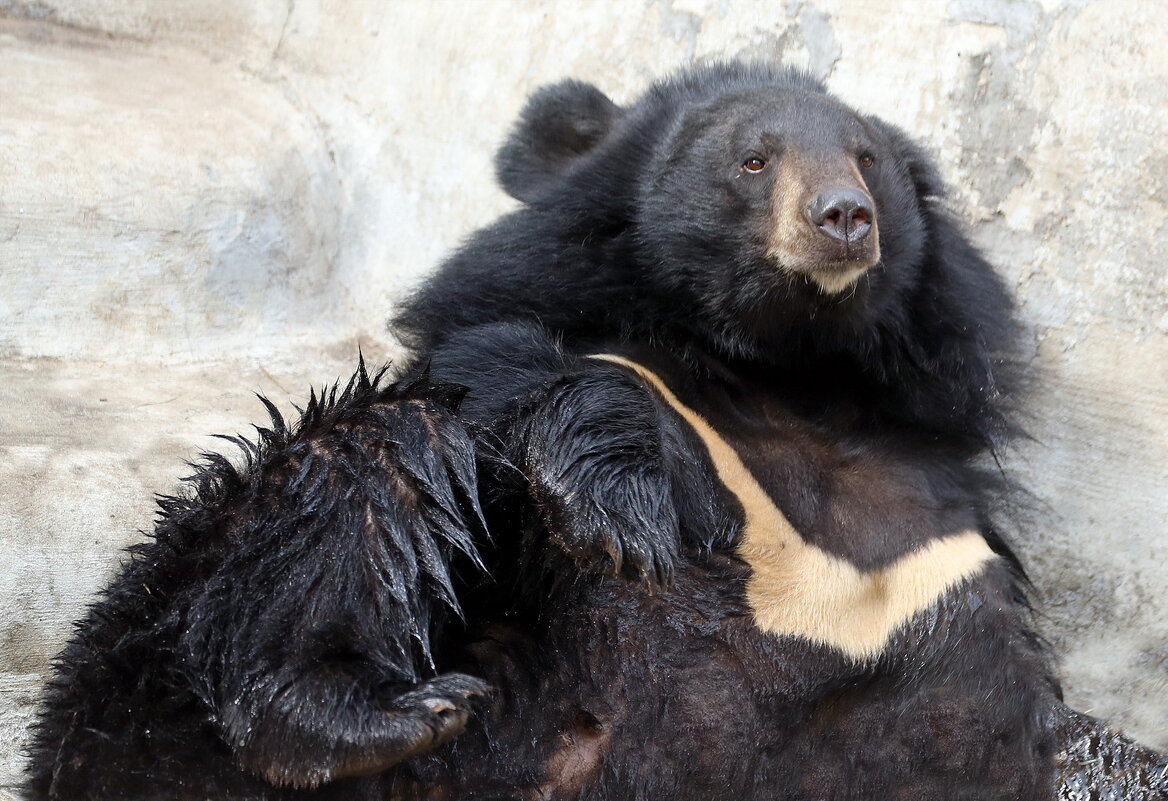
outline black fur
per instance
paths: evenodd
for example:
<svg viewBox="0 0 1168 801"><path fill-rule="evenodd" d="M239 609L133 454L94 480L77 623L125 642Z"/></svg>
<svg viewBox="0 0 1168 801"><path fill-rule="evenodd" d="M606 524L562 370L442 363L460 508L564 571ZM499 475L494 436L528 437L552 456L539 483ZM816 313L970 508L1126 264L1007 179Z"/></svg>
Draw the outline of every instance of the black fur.
<svg viewBox="0 0 1168 801"><path fill-rule="evenodd" d="M417 357L388 388L360 372L342 393L313 401L292 431L275 415L239 468L210 456L185 497L166 500L154 542L141 545L60 658L33 747L29 794L38 798L483 798L1054 799L1065 716L1041 647L1029 627L1023 575L990 519L998 483L981 459L1009 437L1014 325L1010 294L941 205L942 186L924 153L895 128L846 108L802 72L734 62L692 69L657 84L624 109L589 85L568 80L535 94L496 161L501 184L526 205L472 237L406 304L393 323ZM877 656L855 658L819 641L760 629L749 596L753 565L739 551L749 516L692 426L640 375L597 354L613 354L650 368L682 402L708 420L807 543L864 571L877 571L947 535L977 530L1000 556L895 630ZM823 276L861 258L809 233L801 215L782 212L794 186L859 175L875 209L880 257L842 292L827 291ZM775 249L782 234L804 237L794 250ZM745 158L771 168L744 171Z"/></svg>
<svg viewBox="0 0 1168 801"><path fill-rule="evenodd" d="M209 453L181 496L163 498L154 540L133 547L121 575L96 604L58 661L37 732L30 791L35 798L261 797L267 790L239 764L280 785L304 786L385 766L384 756L428 748L461 729L469 698L486 690L477 678L452 676L431 679L431 635L447 616L461 614L453 588L456 572L481 570L475 539L482 533L471 438L454 416L463 389L416 379L382 388L362 367L345 388L314 396L293 430L269 402L271 422L254 444L235 438L244 458L238 469L220 455Z"/></svg>

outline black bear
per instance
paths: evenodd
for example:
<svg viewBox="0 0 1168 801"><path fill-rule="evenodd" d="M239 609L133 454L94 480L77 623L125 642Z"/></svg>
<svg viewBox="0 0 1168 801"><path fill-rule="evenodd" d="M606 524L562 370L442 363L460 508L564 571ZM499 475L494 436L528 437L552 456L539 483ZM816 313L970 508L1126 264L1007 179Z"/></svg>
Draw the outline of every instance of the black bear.
<svg viewBox="0 0 1168 801"><path fill-rule="evenodd" d="M214 455L181 495L164 501L154 540L139 546L58 659L33 742L27 790L33 799L791 799L1157 799L1168 793L1165 761L1066 708L1029 619L1024 575L991 519L1000 483L983 459L1010 436L1012 306L1008 290L943 209L939 180L924 154L894 127L845 107L805 74L761 64L701 65L656 84L626 109L586 83L566 81L535 94L497 159L500 181L523 206L474 236L407 303L394 322L416 355L391 384L361 368L346 388L315 396L294 427L275 413L255 444L241 440L242 465Z"/></svg>

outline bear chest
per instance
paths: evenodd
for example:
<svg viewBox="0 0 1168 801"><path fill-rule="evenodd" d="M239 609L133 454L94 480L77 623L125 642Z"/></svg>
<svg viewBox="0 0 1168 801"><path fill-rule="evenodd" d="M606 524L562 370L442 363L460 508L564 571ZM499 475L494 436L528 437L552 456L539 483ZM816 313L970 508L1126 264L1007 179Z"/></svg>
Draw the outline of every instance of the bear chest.
<svg viewBox="0 0 1168 801"><path fill-rule="evenodd" d="M803 421L764 392L715 384L671 386L666 374L621 356L600 356L628 368L642 379L667 411L667 424L679 425L693 450L690 458L703 460L736 502L729 513L739 516L738 556L751 568L745 596L758 628L774 634L795 636L828 646L855 660L864 661L882 655L897 632L935 606L943 597L976 580L997 557L979 531L971 494L962 487L957 473L931 461L928 455L850 432L839 434Z"/></svg>

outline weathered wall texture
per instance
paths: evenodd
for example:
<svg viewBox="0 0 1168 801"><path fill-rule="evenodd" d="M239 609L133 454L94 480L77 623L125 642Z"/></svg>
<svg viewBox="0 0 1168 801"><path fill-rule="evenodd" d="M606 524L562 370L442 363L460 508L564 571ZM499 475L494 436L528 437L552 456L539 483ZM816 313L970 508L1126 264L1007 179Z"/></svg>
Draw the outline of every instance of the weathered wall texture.
<svg viewBox="0 0 1168 801"><path fill-rule="evenodd" d="M17 780L20 744L38 684L83 606L119 560L118 549L151 525L151 493L172 489L193 452L217 446L206 433L241 430L262 417L253 390L289 403L352 368L358 344L376 361L396 352L382 325L395 299L463 236L510 206L491 179L491 154L530 89L568 74L592 80L619 100L632 98L647 80L698 57L745 54L805 65L845 99L917 133L934 151L977 240L1019 290L1038 386L1027 425L1034 438L1006 459L1031 493L1018 509L1018 542L1036 580L1040 625L1058 654L1070 702L1119 723L1151 745L1168 746L1168 260L1168 19L1160 0L889 0L885 2L713 0L495 2L143 0L0 0L0 795Z"/></svg>

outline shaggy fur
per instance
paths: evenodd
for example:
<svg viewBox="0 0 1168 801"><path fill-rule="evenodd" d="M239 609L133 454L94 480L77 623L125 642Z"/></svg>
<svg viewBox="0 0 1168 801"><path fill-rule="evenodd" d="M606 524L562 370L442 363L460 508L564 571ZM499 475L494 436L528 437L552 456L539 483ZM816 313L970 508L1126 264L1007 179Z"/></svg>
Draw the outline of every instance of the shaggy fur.
<svg viewBox="0 0 1168 801"><path fill-rule="evenodd" d="M806 75L758 64L700 66L658 83L626 109L587 84L569 80L536 93L498 157L499 180L524 206L472 237L407 303L393 324L418 355L388 387L360 370L346 389L312 401L294 428L276 414L237 468L212 455L181 497L165 500L154 540L139 547L60 657L38 727L28 785L31 798L798 799L1082 799L1121 785L1128 800L1162 797L1158 759L1066 711L1030 623L1021 569L990 521L999 482L978 465L1010 435L1012 304L1005 286L942 207L940 181L923 153L894 127L846 108ZM1068 755L1105 753L1108 767L1084 773ZM888 623L876 636L862 624L869 619Z"/></svg>

